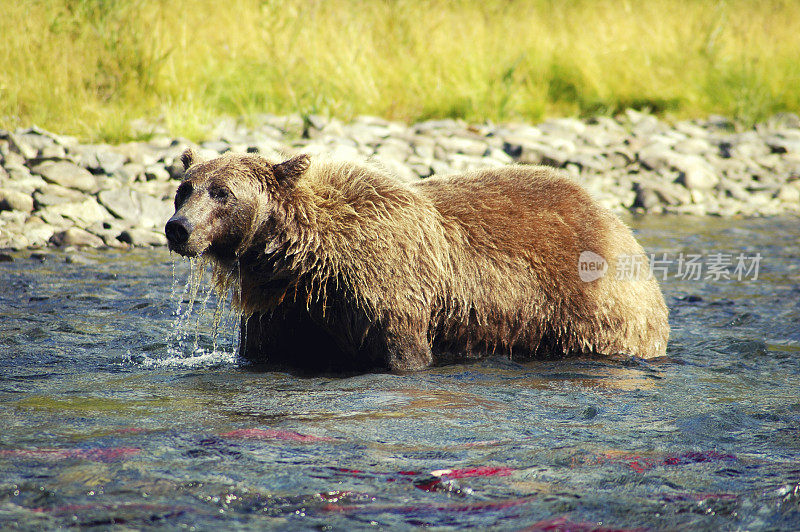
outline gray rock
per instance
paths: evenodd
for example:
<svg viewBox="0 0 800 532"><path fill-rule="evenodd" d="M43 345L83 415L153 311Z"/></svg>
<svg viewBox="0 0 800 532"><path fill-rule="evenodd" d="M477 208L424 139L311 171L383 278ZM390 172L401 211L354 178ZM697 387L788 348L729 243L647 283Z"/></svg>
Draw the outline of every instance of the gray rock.
<svg viewBox="0 0 800 532"><path fill-rule="evenodd" d="M139 194L126 187L117 189L101 191L98 196L99 202L111 212L115 216L122 219L133 221L138 220L141 214L141 206L139 200Z"/></svg>
<svg viewBox="0 0 800 532"><path fill-rule="evenodd" d="M174 207L172 202L162 200L151 196L141 195L139 199L141 207L141 215L137 225L142 228L149 229L156 228L161 230L174 212Z"/></svg>
<svg viewBox="0 0 800 532"><path fill-rule="evenodd" d="M766 144L771 148L772 152L777 154L792 153L796 154L800 153L800 135L797 136L792 134L788 131L764 139Z"/></svg>
<svg viewBox="0 0 800 532"><path fill-rule="evenodd" d="M502 164L512 164L514 161L506 152L498 148L490 148L489 153L485 156L496 162Z"/></svg>
<svg viewBox="0 0 800 532"><path fill-rule="evenodd" d="M97 264L97 261L79 253L71 253L65 256L64 262L68 264L88 266L92 266Z"/></svg>
<svg viewBox="0 0 800 532"><path fill-rule="evenodd" d="M44 147L40 150L37 159L38 161L51 160L60 160L66 158L66 151L64 147L56 144L52 144Z"/></svg>
<svg viewBox="0 0 800 532"><path fill-rule="evenodd" d="M568 155L542 143L525 140L520 138L510 140L506 140L503 145L503 151L517 162L524 164L545 164L558 167L564 166L568 159Z"/></svg>
<svg viewBox="0 0 800 532"><path fill-rule="evenodd" d="M22 228L23 234L28 240L30 246L42 247L46 245L55 232L55 228L39 220L33 221L29 219Z"/></svg>
<svg viewBox="0 0 800 532"><path fill-rule="evenodd" d="M116 147L116 150L126 158L129 162L146 167L157 163L161 157L161 151L155 148L142 143L128 143Z"/></svg>
<svg viewBox="0 0 800 532"><path fill-rule="evenodd" d="M59 247L73 246L80 247L100 247L104 245L103 240L99 237L77 227L73 227L63 231L56 232L50 239L50 243Z"/></svg>
<svg viewBox="0 0 800 532"><path fill-rule="evenodd" d="M111 175L121 169L123 165L127 163L127 157L121 153L108 149L99 149L96 153L97 165L98 163L97 170L107 175Z"/></svg>
<svg viewBox="0 0 800 532"><path fill-rule="evenodd" d="M26 142L26 138L6 131L5 134L0 137L8 141L10 150L20 155L26 159L33 159L37 157L38 153L38 148Z"/></svg>
<svg viewBox="0 0 800 532"><path fill-rule="evenodd" d="M346 145L337 145L332 148L329 154L329 158L336 160L350 161L362 158L362 154L357 147Z"/></svg>
<svg viewBox="0 0 800 532"><path fill-rule="evenodd" d="M681 165L681 176L678 181L683 184L687 189L694 190L706 190L714 188L718 184L720 180L714 169L707 164L702 164L695 162L688 162Z"/></svg>
<svg viewBox="0 0 800 532"><path fill-rule="evenodd" d="M117 240L134 246L162 246L167 244L165 235L163 233L141 228L133 228L122 231L117 238Z"/></svg>
<svg viewBox="0 0 800 532"><path fill-rule="evenodd" d="M670 146L662 142L654 142L641 149L638 153L638 160L647 168L651 170L658 170L673 167L673 162L682 156L673 151Z"/></svg>
<svg viewBox="0 0 800 532"><path fill-rule="evenodd" d="M502 164L488 158L458 154L453 154L449 159L450 164L453 169L460 172L476 170L501 166Z"/></svg>
<svg viewBox="0 0 800 532"><path fill-rule="evenodd" d="M575 118L560 118L556 119L551 119L539 124L538 129L544 133L560 137L571 137L573 138L585 132L586 126L583 122Z"/></svg>
<svg viewBox="0 0 800 532"><path fill-rule="evenodd" d="M692 198L690 192L686 189L680 186L670 183L649 182L642 184L637 187L637 183L634 183L634 189L636 196L633 207L641 206L649 210L654 204L674 206L691 203Z"/></svg>
<svg viewBox="0 0 800 532"><path fill-rule="evenodd" d="M438 144L444 148L448 152L480 157L486 155L488 151L487 143L482 140L454 136L452 137L443 137L438 139Z"/></svg>
<svg viewBox="0 0 800 532"><path fill-rule="evenodd" d="M62 230L75 224L61 215L47 209L43 209L36 212L36 215L46 223L54 228Z"/></svg>
<svg viewBox="0 0 800 532"><path fill-rule="evenodd" d="M64 203L43 208L38 213L43 217L47 214L53 213L73 221L79 225L84 227L94 223L106 221L112 218L112 215L92 197L88 197L79 203Z"/></svg>
<svg viewBox="0 0 800 532"><path fill-rule="evenodd" d="M11 151L7 151L3 156L3 166L7 168L7 169L13 166L20 167L25 167L26 159L21 155L15 152Z"/></svg>
<svg viewBox="0 0 800 532"><path fill-rule="evenodd" d="M726 196L742 202L748 201L749 197L749 193L746 188L742 185L736 182L728 180L723 185L723 189Z"/></svg>
<svg viewBox="0 0 800 532"><path fill-rule="evenodd" d="M800 204L800 188L789 184L780 187L778 191L775 195L776 198L782 201L787 203L791 203Z"/></svg>
<svg viewBox="0 0 800 532"><path fill-rule="evenodd" d="M125 183L131 183L137 180L144 179L145 168L142 164L136 163L126 163L117 171L116 175ZM181 164L181 174L183 170L183 168Z"/></svg>
<svg viewBox="0 0 800 532"><path fill-rule="evenodd" d="M223 141L209 141L201 144L200 146L202 149L214 152L216 154L221 154L230 151L230 145Z"/></svg>
<svg viewBox="0 0 800 532"><path fill-rule="evenodd" d="M386 161L390 160L403 163L412 152L411 148L408 144L397 141L388 141L385 143L380 145L375 151L375 155L379 160Z"/></svg>
<svg viewBox="0 0 800 532"><path fill-rule="evenodd" d="M95 179L90 172L85 169L70 162L64 161L58 162L46 162L33 168L32 172L42 176L46 181L70 188L86 191L91 191L96 188L97 184Z"/></svg>
<svg viewBox="0 0 800 532"><path fill-rule="evenodd" d="M675 152L683 154L700 155L712 152L713 149L710 143L706 140L702 138L688 138L690 139L681 140L674 144L673 149Z"/></svg>
<svg viewBox="0 0 800 532"><path fill-rule="evenodd" d="M0 190L0 211L7 210L14 210L29 213L33 211L34 204L33 199L30 195L25 193L6 189L8 190Z"/></svg>
<svg viewBox="0 0 800 532"><path fill-rule="evenodd" d="M414 181L418 179L418 175L407 165L402 162L395 159L377 159L376 162L377 166L382 167L390 173L404 181Z"/></svg>
<svg viewBox="0 0 800 532"><path fill-rule="evenodd" d="M170 179L170 174L164 166L160 164L155 164L146 168L144 173L145 177L148 181L153 180L165 181Z"/></svg>
<svg viewBox="0 0 800 532"><path fill-rule="evenodd" d="M442 119L438 120L429 120L415 124L412 128L415 133L421 133L426 134L443 130L454 131L464 129L464 124L452 119Z"/></svg>
<svg viewBox="0 0 800 532"><path fill-rule="evenodd" d="M81 201L86 197L83 193L76 190L53 184L46 184L39 188L32 194L37 208L39 208L67 203L76 203Z"/></svg>
<svg viewBox="0 0 800 532"><path fill-rule="evenodd" d="M132 185L132 189L138 192L143 196L149 196L157 199L166 200L172 202L179 183L172 181L148 181L144 182L137 182Z"/></svg>
<svg viewBox="0 0 800 532"><path fill-rule="evenodd" d="M433 175L433 170L430 164L426 164L421 162L419 163L409 163L408 166L411 171L419 178L425 178Z"/></svg>

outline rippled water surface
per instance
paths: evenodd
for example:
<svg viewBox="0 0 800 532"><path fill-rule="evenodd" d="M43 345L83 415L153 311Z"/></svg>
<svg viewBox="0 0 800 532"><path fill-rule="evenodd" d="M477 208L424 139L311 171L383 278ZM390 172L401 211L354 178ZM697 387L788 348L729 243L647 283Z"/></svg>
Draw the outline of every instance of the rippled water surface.
<svg viewBox="0 0 800 532"><path fill-rule="evenodd" d="M201 287L196 297L185 286L190 266L160 250L18 253L0 268L0 528L117 527L335 529L410 527L552 530L667 529L800 529L800 223L797 218L729 221L707 219L655 218L631 222L645 247L659 258L673 331L667 359L653 361L589 359L521 364L500 360L439 368L416 374L302 378L286 374L257 372L231 354L236 343L235 318ZM759 253L758 269L738 280L734 272L739 254L750 260ZM700 254L701 279L686 278L688 256ZM730 257L729 278L708 274ZM211 333L216 310L219 335Z"/></svg>

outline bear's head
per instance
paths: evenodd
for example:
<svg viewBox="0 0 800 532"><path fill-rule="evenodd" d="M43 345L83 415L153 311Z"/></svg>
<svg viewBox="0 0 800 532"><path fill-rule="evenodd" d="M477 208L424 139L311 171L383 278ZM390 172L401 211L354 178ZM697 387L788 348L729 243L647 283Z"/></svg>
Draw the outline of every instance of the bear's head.
<svg viewBox="0 0 800 532"><path fill-rule="evenodd" d="M309 166L308 155L300 155L276 165L257 155L229 154L204 162L198 161L193 151L187 150L180 156L186 172L175 196L175 213L164 227L169 249L185 256L204 256L220 262L234 261L255 244L258 236L264 237L265 226L280 225L286 202L296 182Z"/></svg>

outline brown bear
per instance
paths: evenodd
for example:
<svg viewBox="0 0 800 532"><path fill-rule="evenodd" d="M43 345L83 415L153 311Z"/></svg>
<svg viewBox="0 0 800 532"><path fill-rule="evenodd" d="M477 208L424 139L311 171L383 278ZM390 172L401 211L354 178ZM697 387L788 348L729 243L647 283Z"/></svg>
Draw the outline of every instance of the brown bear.
<svg viewBox="0 0 800 532"><path fill-rule="evenodd" d="M165 228L170 249L182 255L210 258L218 290L233 288L234 304L243 312L240 354L251 361L308 371L418 370L429 366L501 354L517 360L580 354L625 354L646 358L664 355L669 332L668 313L659 286L650 273L644 252L629 230L617 217L597 204L579 185L548 166L512 166L407 182L365 165L319 160L302 154L277 164L257 155L226 155L203 163L189 150L182 157L186 172L175 198L176 212ZM617 266L637 262L636 270Z"/></svg>

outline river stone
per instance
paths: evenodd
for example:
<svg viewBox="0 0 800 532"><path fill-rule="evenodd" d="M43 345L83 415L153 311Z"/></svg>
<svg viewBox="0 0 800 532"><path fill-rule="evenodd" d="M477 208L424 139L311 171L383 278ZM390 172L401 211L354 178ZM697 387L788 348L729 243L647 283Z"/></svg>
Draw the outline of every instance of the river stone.
<svg viewBox="0 0 800 532"><path fill-rule="evenodd" d="M96 180L89 171L73 163L65 161L57 162L46 162L32 168L32 172L42 176L46 181L70 188L74 188L80 190L88 192L96 188Z"/></svg>
<svg viewBox="0 0 800 532"><path fill-rule="evenodd" d="M17 153L12 151L7 151L3 156L3 166L7 169L13 166L22 167L26 168L26 159L21 155Z"/></svg>
<svg viewBox="0 0 800 532"><path fill-rule="evenodd" d="M789 131L778 135L771 136L765 139L766 144L771 148L772 152L777 154L792 153L800 153L800 136L789 135Z"/></svg>
<svg viewBox="0 0 800 532"><path fill-rule="evenodd" d="M711 152L713 149L711 145L707 140L700 138L690 138L679 141L673 146L673 150L679 153L683 154L700 155Z"/></svg>
<svg viewBox="0 0 800 532"><path fill-rule="evenodd" d="M657 141L651 143L639 150L637 155L640 162L647 168L651 170L658 170L674 166L674 161L682 156L673 151L670 146L663 142Z"/></svg>
<svg viewBox="0 0 800 532"><path fill-rule="evenodd" d="M142 164L136 163L126 163L114 174L119 177L124 183L130 183L144 177L145 168ZM181 172L183 169L182 164L181 166Z"/></svg>
<svg viewBox="0 0 800 532"><path fill-rule="evenodd" d="M170 173L165 169L164 165L160 164L155 164L146 168L144 173L146 180L150 181L152 180L165 181L170 179Z"/></svg>
<svg viewBox="0 0 800 532"><path fill-rule="evenodd" d="M82 201L85 197L83 193L76 190L58 185L47 183L32 194L38 208L67 203L74 203Z"/></svg>
<svg viewBox="0 0 800 532"><path fill-rule="evenodd" d="M329 154L329 158L336 160L341 160L348 161L355 160L361 158L361 154L357 148L353 146L345 145L337 145L332 148Z"/></svg>
<svg viewBox="0 0 800 532"><path fill-rule="evenodd" d="M53 235L55 231L55 227L40 221L33 221L35 222L28 221L23 228L23 234L29 241L31 245L38 246L45 246L49 240Z"/></svg>
<svg viewBox="0 0 800 532"><path fill-rule="evenodd" d="M13 190L0 190L0 211L5 210L14 210L29 213L33 211L34 204L33 199L29 194Z"/></svg>
<svg viewBox="0 0 800 532"><path fill-rule="evenodd" d="M454 137L443 137L438 139L438 144L444 148L448 152L480 157L485 155L489 149L485 141L476 139L453 136Z"/></svg>
<svg viewBox="0 0 800 532"><path fill-rule="evenodd" d="M123 231L117 236L117 240L134 246L140 246L144 245L151 246L159 246L166 245L167 241L165 236L162 232L158 232L142 228L133 228Z"/></svg>
<svg viewBox="0 0 800 532"><path fill-rule="evenodd" d="M404 162L410 153L410 147L407 145L401 146L396 143L387 143L378 147L375 153L376 158L385 162L391 161L399 163Z"/></svg>
<svg viewBox="0 0 800 532"><path fill-rule="evenodd" d="M104 241L99 237L77 227L72 227L64 231L57 232L49 239L50 243L59 247L69 246L84 247L100 247L104 245Z"/></svg>
<svg viewBox="0 0 800 532"><path fill-rule="evenodd" d="M230 150L230 145L223 141L206 141L199 146L204 150L215 152L217 154L221 154L226 152Z"/></svg>
<svg viewBox="0 0 800 532"><path fill-rule="evenodd" d="M85 226L98 222L102 222L109 219L113 216L92 197L88 197L83 201L79 203L66 203L50 206L45 208L40 211L42 213L49 212L57 214L63 217L74 221L80 225Z"/></svg>
<svg viewBox="0 0 800 532"><path fill-rule="evenodd" d="M5 138L9 142L9 146L12 151L20 155L26 159L33 159L37 157L38 153L38 149L26 142L24 137L7 131L1 138Z"/></svg>
<svg viewBox="0 0 800 532"><path fill-rule="evenodd" d="M36 212L36 215L41 218L44 222L57 229L65 229L75 224L61 215L46 208Z"/></svg>
<svg viewBox="0 0 800 532"><path fill-rule="evenodd" d="M147 195L142 195L139 199L141 207L141 213L137 225L143 228L149 229L153 228L162 229L174 212L173 202L161 200Z"/></svg>
<svg viewBox="0 0 800 532"><path fill-rule="evenodd" d="M128 188L123 187L117 189L101 191L98 196L100 203L104 206L115 216L122 219L134 221L138 219L141 213L141 208L138 199L138 194Z"/></svg>
<svg viewBox="0 0 800 532"><path fill-rule="evenodd" d="M56 144L52 144L44 147L40 150L38 155L37 160L41 161L44 160L58 160L66 158L66 151L64 147Z"/></svg>
<svg viewBox="0 0 800 532"><path fill-rule="evenodd" d="M694 190L706 190L714 188L719 182L719 177L714 173L713 169L707 168L700 166L692 166L683 171L679 180L687 189Z"/></svg>
<svg viewBox="0 0 800 532"><path fill-rule="evenodd" d="M800 189L794 186L790 185L782 185L778 191L775 195L776 198L784 202L789 203L800 203Z"/></svg>
<svg viewBox="0 0 800 532"><path fill-rule="evenodd" d="M118 171L127 162L127 158L122 154L110 149L98 149L96 153L96 157L98 165L98 170L100 170L107 175L111 175Z"/></svg>

